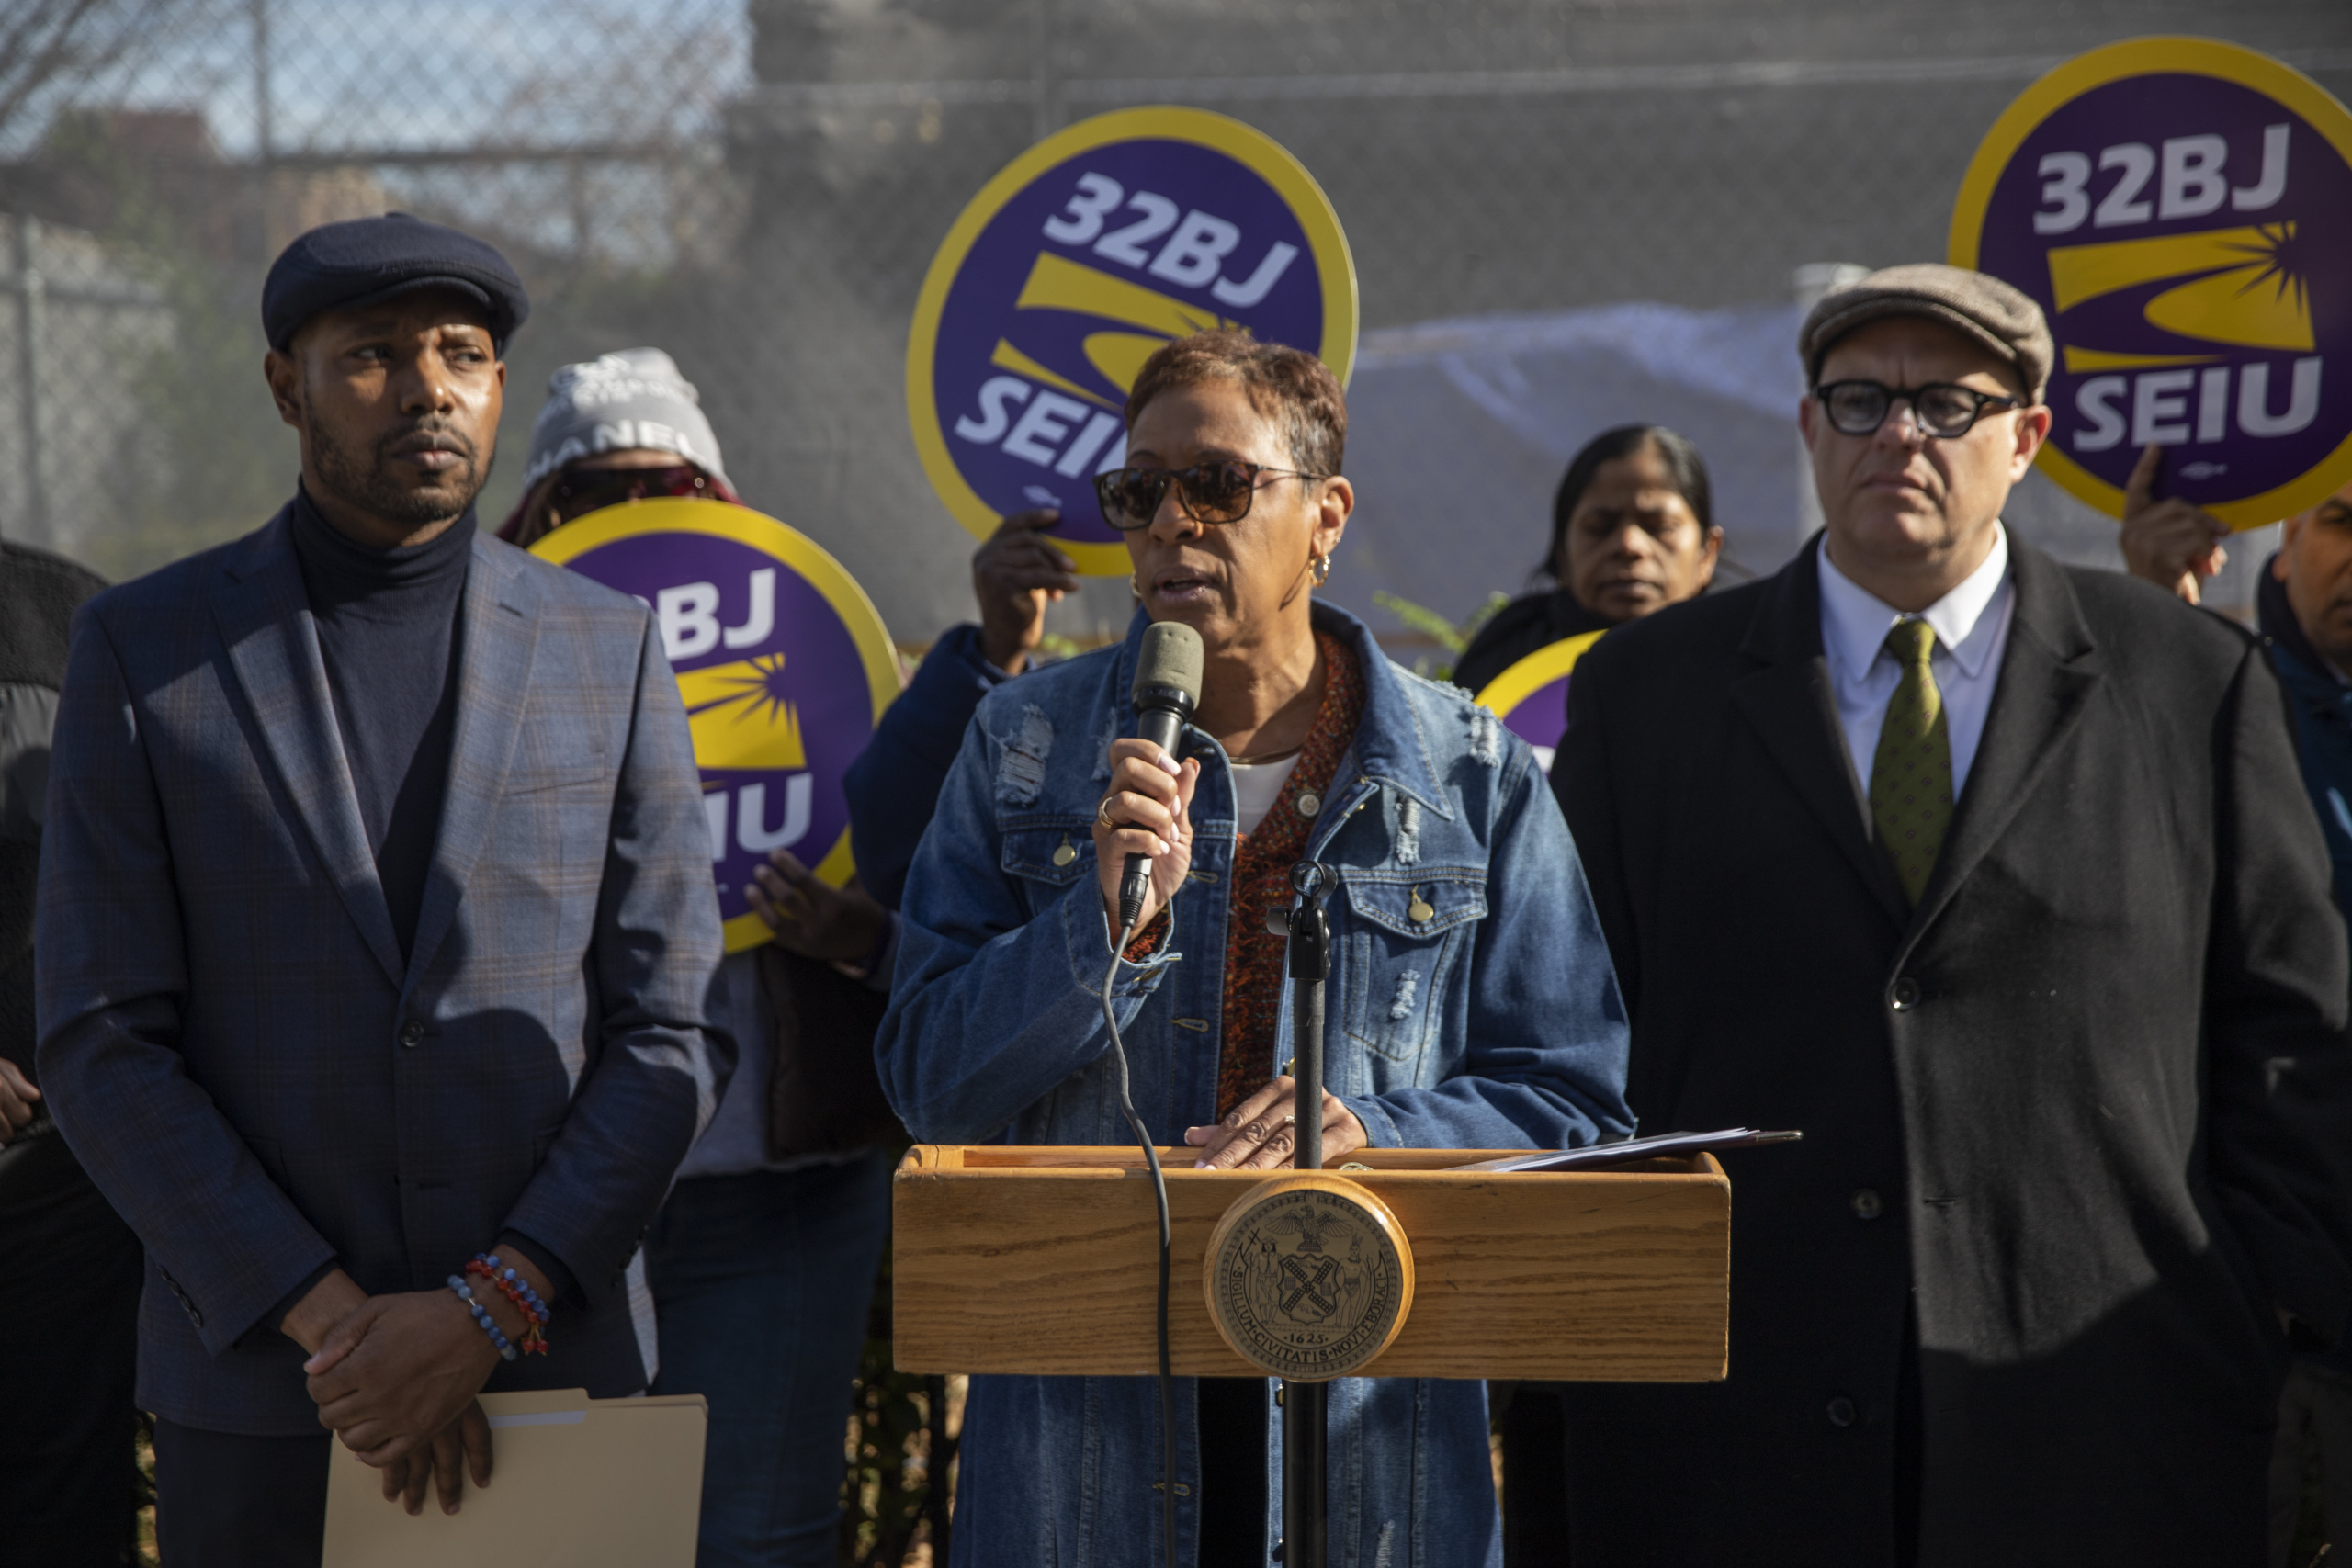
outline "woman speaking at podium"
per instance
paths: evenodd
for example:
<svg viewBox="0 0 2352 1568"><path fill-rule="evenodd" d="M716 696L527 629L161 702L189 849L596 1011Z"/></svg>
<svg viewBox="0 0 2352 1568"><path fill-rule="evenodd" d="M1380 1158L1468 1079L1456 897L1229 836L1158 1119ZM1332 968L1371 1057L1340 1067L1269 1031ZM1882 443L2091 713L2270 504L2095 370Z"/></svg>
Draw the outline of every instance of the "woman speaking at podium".
<svg viewBox="0 0 2352 1568"><path fill-rule="evenodd" d="M1103 518L1127 540L1139 608L1125 643L1022 677L980 704L910 873L892 1003L876 1044L884 1085L906 1126L926 1143L1125 1144L1099 988L1111 967L1125 857L1149 855L1152 886L1112 990L1139 1112L1155 1142L1193 1145L1204 1165L1287 1166L1296 1115L1320 1115L1329 1162L1362 1146L1566 1147L1627 1134L1625 1015L1577 855L1529 749L1457 692L1400 671L1350 615L1315 600L1354 502L1342 468L1346 412L1337 379L1312 355L1229 332L1171 342L1145 363L1126 406L1127 465L1097 477ZM1161 1422L1151 1379L974 1377L965 1423L954 1554L957 1564L1120 1568L1158 1560ZM1348 1380L1333 1385L1329 1422L1332 1561L1367 1565L1500 1563L1484 1389L1480 1382ZM1177 1381L1179 1538L1204 1565L1267 1563L1280 1508L1270 1385L1261 1380ZM1281 1069L1293 1052L1282 939L1264 923L1305 858L1335 870L1325 1103L1302 1112ZM1138 738L1130 696L1144 628L1156 620L1189 624L1204 644L1203 691L1174 759Z"/></svg>

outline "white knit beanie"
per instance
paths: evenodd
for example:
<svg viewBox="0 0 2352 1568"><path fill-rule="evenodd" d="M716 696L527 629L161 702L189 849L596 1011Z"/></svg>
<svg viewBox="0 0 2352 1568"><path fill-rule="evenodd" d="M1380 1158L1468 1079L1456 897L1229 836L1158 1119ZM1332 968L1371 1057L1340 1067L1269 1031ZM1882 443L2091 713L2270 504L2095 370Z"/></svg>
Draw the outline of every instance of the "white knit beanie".
<svg viewBox="0 0 2352 1568"><path fill-rule="evenodd" d="M605 354L592 361L564 366L550 378L548 400L535 424L524 483L526 493L548 475L577 459L612 451L640 449L670 451L718 479L726 480L718 446L695 391L666 353L655 348L634 348Z"/></svg>

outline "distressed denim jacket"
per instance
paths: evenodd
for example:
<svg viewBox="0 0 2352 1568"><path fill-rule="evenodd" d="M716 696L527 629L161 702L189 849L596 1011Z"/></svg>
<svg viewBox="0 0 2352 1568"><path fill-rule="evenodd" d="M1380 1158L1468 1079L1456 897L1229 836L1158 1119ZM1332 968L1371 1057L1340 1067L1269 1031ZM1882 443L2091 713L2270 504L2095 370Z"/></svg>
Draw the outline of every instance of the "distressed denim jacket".
<svg viewBox="0 0 2352 1568"><path fill-rule="evenodd" d="M1579 859L1530 749L1461 694L1391 665L1361 623L1318 603L1315 623L1354 649L1365 680L1363 716L1320 810L1307 853L1335 869L1326 1078L1379 1146L1567 1147L1626 1134L1627 1021ZM1099 993L1113 956L1089 824L1108 783L1107 747L1136 728L1128 696L1146 617L1138 612L1125 643L1008 682L981 703L911 867L892 1002L876 1045L883 1084L906 1126L922 1142L1118 1145L1131 1138L1117 1106ZM955 1551L956 1564L1123 1568L1159 1561L1159 1427L1155 1384L1148 1379L975 1377L965 1422ZM1331 1562L1359 1568L1500 1563L1483 1383L1361 1378L1334 1384L1329 1420ZM1171 905L1172 931L1148 962L1121 964L1113 993L1140 1117L1162 1145L1214 1119L1229 873L1236 854L1234 792L1226 754L1205 732L1188 728L1182 749L1200 761L1191 880ZM1199 1454L1193 1382L1178 1380L1179 1563L1195 1558ZM1279 1533L1279 1423L1270 1424L1268 1543ZM1292 1054L1289 998L1264 1077Z"/></svg>

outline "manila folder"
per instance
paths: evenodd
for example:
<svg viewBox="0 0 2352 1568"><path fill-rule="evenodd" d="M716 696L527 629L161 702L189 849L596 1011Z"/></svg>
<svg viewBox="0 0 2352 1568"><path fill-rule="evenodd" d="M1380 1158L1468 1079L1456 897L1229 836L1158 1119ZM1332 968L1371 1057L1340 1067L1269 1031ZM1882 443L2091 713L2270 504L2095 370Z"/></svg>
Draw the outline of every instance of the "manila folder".
<svg viewBox="0 0 2352 1568"><path fill-rule="evenodd" d="M536 1568L542 1563L587 1568L691 1568L695 1559L707 1421L706 1401L700 1395L592 1400L581 1390L481 1395L493 1434L491 1485L466 1484L457 1516L446 1515L430 1486L419 1517L381 1497L381 1472L336 1442L330 1467L323 1568Z"/></svg>

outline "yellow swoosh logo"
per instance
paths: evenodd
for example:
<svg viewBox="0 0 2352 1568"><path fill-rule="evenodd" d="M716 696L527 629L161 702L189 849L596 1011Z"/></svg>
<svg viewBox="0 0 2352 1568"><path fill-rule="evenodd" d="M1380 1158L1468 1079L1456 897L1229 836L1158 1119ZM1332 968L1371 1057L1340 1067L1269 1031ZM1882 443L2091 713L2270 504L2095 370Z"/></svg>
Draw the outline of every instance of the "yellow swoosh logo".
<svg viewBox="0 0 2352 1568"><path fill-rule="evenodd" d="M2126 370L2221 363L2225 356L2219 355L2156 355L2113 353L2068 346L2064 352L2064 367L2068 374L2082 375L2101 371Z"/></svg>
<svg viewBox="0 0 2352 1568"><path fill-rule="evenodd" d="M2148 323L2176 334L2248 348L2311 352L2315 346L2307 288L2281 262L2279 252L2294 238L2294 224L2288 223L2052 249L2048 256L2057 312L2121 289L2179 276L2189 279L2154 297L2143 310Z"/></svg>
<svg viewBox="0 0 2352 1568"><path fill-rule="evenodd" d="M681 695L688 711L696 762L703 769L802 769L808 766L797 705L782 698L776 686L786 658L777 655L698 669L677 675Z"/></svg>
<svg viewBox="0 0 2352 1568"><path fill-rule="evenodd" d="M1238 327L1238 323L1184 301L1046 251L1037 255L1015 301L1016 310L1050 310L1090 315L1136 330L1097 332L1085 338L1082 348L1094 372L1123 400L1148 355L1170 341L1205 331ZM991 362L1115 410L1120 401L1086 389L1069 376L1051 370L1001 339Z"/></svg>
<svg viewBox="0 0 2352 1568"><path fill-rule="evenodd" d="M1013 346L1008 340L1001 337L990 357L991 365L1118 412L1121 405L1109 398L1089 389L1057 374Z"/></svg>

